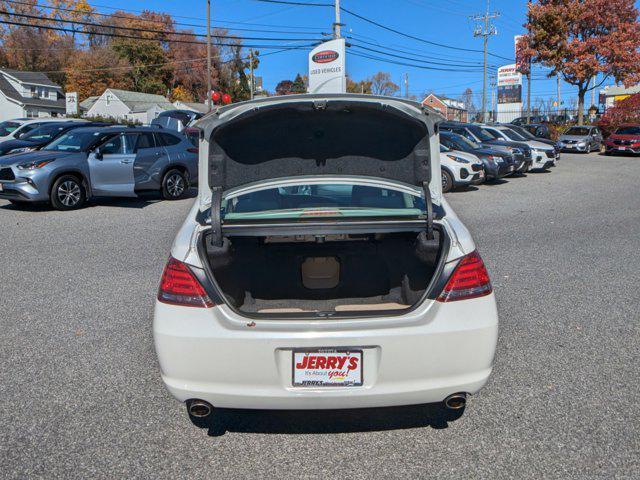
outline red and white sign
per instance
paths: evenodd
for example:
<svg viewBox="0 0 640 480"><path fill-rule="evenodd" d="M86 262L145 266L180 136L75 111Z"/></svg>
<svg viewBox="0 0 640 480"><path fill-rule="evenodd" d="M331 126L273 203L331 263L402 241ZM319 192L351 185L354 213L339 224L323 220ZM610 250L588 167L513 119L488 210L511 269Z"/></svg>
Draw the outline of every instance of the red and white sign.
<svg viewBox="0 0 640 480"><path fill-rule="evenodd" d="M362 366L363 356L362 350L345 351L329 350L320 350L316 351L293 351L293 386L311 387L340 386L361 386L363 382L363 370Z"/></svg>
<svg viewBox="0 0 640 480"><path fill-rule="evenodd" d="M309 53L308 61L309 65L309 72L308 76L309 82L308 93L346 93L345 39L341 38L325 42L319 45Z"/></svg>

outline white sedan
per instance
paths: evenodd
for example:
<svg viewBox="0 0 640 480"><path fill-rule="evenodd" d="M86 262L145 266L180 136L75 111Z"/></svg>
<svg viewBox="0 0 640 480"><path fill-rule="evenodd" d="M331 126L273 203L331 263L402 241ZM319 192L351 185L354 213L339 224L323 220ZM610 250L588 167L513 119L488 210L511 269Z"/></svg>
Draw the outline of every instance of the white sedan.
<svg viewBox="0 0 640 480"><path fill-rule="evenodd" d="M335 409L437 403L450 412L464 410L468 397L483 388L492 370L498 331L496 303L489 276L471 235L442 196L437 125L441 117L403 99L346 94L272 97L223 107L195 124L200 130L200 193L175 239L160 285L155 306L153 333L163 382L174 397L185 404L193 422L209 418L216 407L259 409Z"/></svg>

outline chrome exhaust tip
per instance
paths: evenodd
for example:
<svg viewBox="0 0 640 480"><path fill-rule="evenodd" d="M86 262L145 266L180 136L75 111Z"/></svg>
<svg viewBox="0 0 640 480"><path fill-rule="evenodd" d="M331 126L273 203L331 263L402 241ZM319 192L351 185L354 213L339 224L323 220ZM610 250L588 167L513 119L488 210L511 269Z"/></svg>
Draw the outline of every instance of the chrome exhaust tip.
<svg viewBox="0 0 640 480"><path fill-rule="evenodd" d="M211 414L213 410L213 406L209 403L203 400L193 399L195 400L187 400L187 408L188 412L192 417L199 418L203 418L207 417Z"/></svg>
<svg viewBox="0 0 640 480"><path fill-rule="evenodd" d="M466 405L467 393L455 393L445 398L444 405L449 409L454 410L458 410L463 409Z"/></svg>

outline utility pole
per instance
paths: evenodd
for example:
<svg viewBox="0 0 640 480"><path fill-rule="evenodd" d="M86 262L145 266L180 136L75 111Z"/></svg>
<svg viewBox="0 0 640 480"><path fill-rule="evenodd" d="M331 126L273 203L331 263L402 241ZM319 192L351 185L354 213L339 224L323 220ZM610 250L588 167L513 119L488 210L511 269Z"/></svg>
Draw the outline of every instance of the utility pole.
<svg viewBox="0 0 640 480"><path fill-rule="evenodd" d="M486 12L483 14L479 14L469 17L478 23L474 31L474 37L483 37L483 43L484 58L483 79L482 113L483 121L487 122L487 111L486 107L487 97L487 56L488 40L490 36L497 34L497 30L490 20L500 17L500 13L496 12L490 13L490 0L487 0Z"/></svg>
<svg viewBox="0 0 640 480"><path fill-rule="evenodd" d="M255 86L254 77L254 66L253 68L254 63L253 50L254 49L250 48L250 54L249 58L250 62L250 99L253 100L254 98L254 84Z"/></svg>
<svg viewBox="0 0 640 480"><path fill-rule="evenodd" d="M561 85L560 72L556 72L557 82L557 112L559 116L561 109Z"/></svg>
<svg viewBox="0 0 640 480"><path fill-rule="evenodd" d="M341 38L341 33L340 12L340 0L335 0L335 21L333 25L334 40L335 39Z"/></svg>
<svg viewBox="0 0 640 480"><path fill-rule="evenodd" d="M408 73L405 73L404 77L405 93L405 98L409 99L409 77Z"/></svg>
<svg viewBox="0 0 640 480"><path fill-rule="evenodd" d="M491 75L490 79L491 97L491 120L495 122L496 100L495 95L496 83L497 79L496 79L495 75Z"/></svg>
<svg viewBox="0 0 640 480"><path fill-rule="evenodd" d="M531 59L529 56L527 72L526 78L527 76L527 123L530 123L531 119L531 82L532 64ZM530 20L531 0L528 0L527 5L527 30L529 35L531 33L530 24Z"/></svg>
<svg viewBox="0 0 640 480"><path fill-rule="evenodd" d="M211 92L212 88L211 79L212 74L211 69L211 4L210 6L211 0L207 0L207 10L206 14L207 32L207 92L208 100L207 104L209 113L212 109L212 103Z"/></svg>

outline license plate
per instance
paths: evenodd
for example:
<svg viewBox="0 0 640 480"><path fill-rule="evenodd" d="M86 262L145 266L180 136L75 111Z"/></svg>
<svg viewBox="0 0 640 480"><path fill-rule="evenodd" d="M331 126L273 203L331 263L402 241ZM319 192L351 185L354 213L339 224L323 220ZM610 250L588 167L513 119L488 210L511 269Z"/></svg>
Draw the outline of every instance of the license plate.
<svg viewBox="0 0 640 480"><path fill-rule="evenodd" d="M479 178L484 178L484 173L485 172L481 171L479 173Z"/></svg>
<svg viewBox="0 0 640 480"><path fill-rule="evenodd" d="M626 149L626 147L619 147L617 148L621 151L625 151Z"/></svg>
<svg viewBox="0 0 640 480"><path fill-rule="evenodd" d="M2 183L0 183L0 191L1 193L4 189L4 187Z"/></svg>
<svg viewBox="0 0 640 480"><path fill-rule="evenodd" d="M509 170L512 171L516 170L515 169L515 166L511 165L513 166L510 166Z"/></svg>
<svg viewBox="0 0 640 480"><path fill-rule="evenodd" d="M294 350L292 356L292 386L297 387L354 387L363 385L363 350L357 350L319 349L317 350Z"/></svg>

